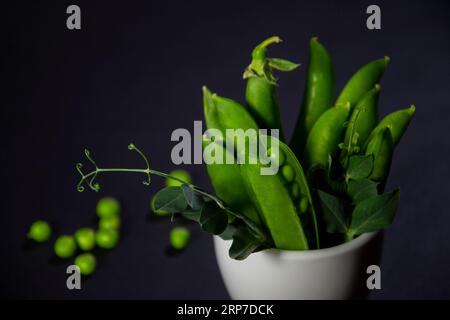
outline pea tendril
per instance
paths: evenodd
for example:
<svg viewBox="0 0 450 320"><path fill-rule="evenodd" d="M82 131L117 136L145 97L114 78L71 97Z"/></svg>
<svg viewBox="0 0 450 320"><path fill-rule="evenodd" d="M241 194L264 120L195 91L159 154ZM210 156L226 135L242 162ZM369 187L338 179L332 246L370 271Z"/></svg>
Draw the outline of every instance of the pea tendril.
<svg viewBox="0 0 450 320"><path fill-rule="evenodd" d="M220 199L204 190L190 183L188 183L178 178L159 171L150 169L150 163L148 159L142 151L131 142L128 146L129 151L134 151L141 156L145 163L146 167L144 168L100 168L93 159L89 150L85 148L84 152L86 157L93 166L93 170L85 174L82 170L84 164L80 163L76 163L76 169L79 173L81 177L77 185L77 191L81 192L85 191L84 183L92 190L96 192L100 191L100 184L94 181L99 173L113 172L140 173L147 175L147 179L143 181L143 184L149 186L151 182L151 174L156 175L161 177L175 180L189 187L199 194L213 201L223 210L231 215L244 221L253 232L261 238L266 238L266 236L257 225L243 215L230 210Z"/></svg>

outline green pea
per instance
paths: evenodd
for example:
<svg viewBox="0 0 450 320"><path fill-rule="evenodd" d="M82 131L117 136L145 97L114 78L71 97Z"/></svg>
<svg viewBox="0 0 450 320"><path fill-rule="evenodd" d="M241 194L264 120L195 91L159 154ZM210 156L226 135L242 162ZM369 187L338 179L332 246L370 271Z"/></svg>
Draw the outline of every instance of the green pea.
<svg viewBox="0 0 450 320"><path fill-rule="evenodd" d="M121 220L119 216L113 216L109 217L105 217L100 219L99 222L99 228L102 229L119 229L121 225Z"/></svg>
<svg viewBox="0 0 450 320"><path fill-rule="evenodd" d="M289 182L290 182L294 181L295 177L295 172L291 165L284 165L281 169L282 174L285 179Z"/></svg>
<svg viewBox="0 0 450 320"><path fill-rule="evenodd" d="M98 201L96 209L97 215L101 218L111 216L116 216L120 214L121 207L119 201L116 199L112 197L104 197Z"/></svg>
<svg viewBox="0 0 450 320"><path fill-rule="evenodd" d="M119 240L119 234L116 230L110 229L99 229L96 234L96 241L97 245L101 248L107 249L111 249L115 247L117 244Z"/></svg>
<svg viewBox="0 0 450 320"><path fill-rule="evenodd" d="M189 173L189 172L186 171L181 169L177 169L170 172L169 175L181 180L185 182L186 183L192 183L191 177ZM166 181L166 186L181 186L183 183L179 181L174 179L168 178Z"/></svg>
<svg viewBox="0 0 450 320"><path fill-rule="evenodd" d="M309 204L308 198L305 196L301 198L299 205L300 212L303 214L307 212Z"/></svg>
<svg viewBox="0 0 450 320"><path fill-rule="evenodd" d="M176 227L171 230L170 235L170 243L173 248L179 250L184 249L187 245L190 238L190 234L189 230L183 227Z"/></svg>
<svg viewBox="0 0 450 320"><path fill-rule="evenodd" d="M298 183L294 182L291 187L291 193L293 198L298 198L300 190L299 191L299 187Z"/></svg>
<svg viewBox="0 0 450 320"><path fill-rule="evenodd" d="M33 223L30 228L28 234L28 238L40 243L45 242L50 238L52 230L51 229L50 225L46 222L42 220L38 220Z"/></svg>
<svg viewBox="0 0 450 320"><path fill-rule="evenodd" d="M89 228L81 228L76 231L74 236L77 244L80 249L84 251L88 251L94 248L95 246L95 231Z"/></svg>
<svg viewBox="0 0 450 320"><path fill-rule="evenodd" d="M77 265L80 269L80 273L84 275L89 275L93 273L95 271L96 267L96 260L95 256L89 253L83 253L75 258L75 265Z"/></svg>
<svg viewBox="0 0 450 320"><path fill-rule="evenodd" d="M54 250L56 255L61 258L67 258L72 257L75 252L77 248L76 245L75 238L69 235L61 235L63 236L58 237L54 245Z"/></svg>

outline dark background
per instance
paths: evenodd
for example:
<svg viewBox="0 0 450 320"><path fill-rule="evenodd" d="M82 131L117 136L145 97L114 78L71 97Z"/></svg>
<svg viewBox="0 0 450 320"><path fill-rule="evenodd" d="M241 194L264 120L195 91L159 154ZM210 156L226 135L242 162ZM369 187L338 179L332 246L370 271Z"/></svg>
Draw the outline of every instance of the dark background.
<svg viewBox="0 0 450 320"><path fill-rule="evenodd" d="M252 48L267 36L278 35L285 41L271 48L271 54L306 64L309 37L318 36L332 54L339 90L353 72L367 61L389 55L392 62L382 82L380 115L414 104L418 107L415 118L396 150L388 188L401 186L402 200L395 221L386 233L382 268L382 290L372 292L371 299L450 298L450 213L447 206L450 189L448 185L450 152L449 131L450 1L375 1L382 9L382 30L370 31L365 28L366 9L373 1L314 1L186 1L177 3L172 1L89 1L21 2L1 8L7 34L2 51L4 86L1 103L2 137L2 181L0 261L0 289L2 298L128 298L192 298L207 299L228 298L215 261L211 237L192 225L193 237L191 245L176 257L167 256L168 234L173 223L148 220L148 204L152 194L163 184L158 178L150 188L141 184L142 176L115 174L99 177L103 188L99 194L89 191L79 194L75 188L78 178L74 165L83 159L83 149L88 146L101 166L142 166L141 160L127 150L128 142L134 142L151 157L151 167L167 172L174 168L170 160L172 129L183 127L192 130L194 120L202 120L201 86L205 84L218 94L243 101L244 82L241 76ZM65 286L65 265L52 259L52 245L28 246L24 237L32 221L41 218L54 223L57 234L72 233L77 227L95 225L95 205L100 196L113 195L122 201L124 222L121 244L116 249L100 256L98 271L83 283L83 291L68 291ZM281 76L279 91L283 120L287 134L292 132L303 90L305 71L305 67ZM79 4L82 12L82 30L72 32L66 28L66 9L69 4ZM209 183L203 166L188 166L197 185L208 187Z"/></svg>

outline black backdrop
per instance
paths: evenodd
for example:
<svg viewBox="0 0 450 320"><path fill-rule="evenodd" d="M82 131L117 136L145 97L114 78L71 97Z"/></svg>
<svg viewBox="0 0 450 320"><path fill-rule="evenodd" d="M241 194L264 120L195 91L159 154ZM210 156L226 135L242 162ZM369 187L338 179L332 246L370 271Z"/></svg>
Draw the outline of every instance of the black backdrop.
<svg viewBox="0 0 450 320"><path fill-rule="evenodd" d="M73 165L83 159L83 147L90 147L96 160L105 166L139 166L142 162L127 150L127 143L134 142L150 155L153 167L166 172L174 168L170 161L170 134L174 128L184 127L192 130L194 120L202 120L201 86L207 84L214 92L243 101L242 71L249 61L249 52L261 39L277 34L286 41L271 49L272 55L307 63L307 44L310 36L318 36L333 55L338 89L359 66L373 59L389 54L392 62L382 82L381 115L413 103L417 105L417 114L396 152L388 187L400 186L402 191L401 205L394 223L386 233L382 270L382 290L371 293L371 299L450 298L450 248L449 233L450 215L447 206L449 169L449 42L449 1L376 1L382 10L382 31L369 31L365 27L367 1L315 1L186 1L177 3L173 1L94 1L17 2L1 9L7 35L2 51L4 87L1 104L2 134L2 181L0 261L0 288L2 298L228 298L216 264L210 237L191 225L193 239L187 250L174 257L166 255L167 238L171 223L152 221L146 218L149 199L162 183L159 179L149 188L140 184L143 177L123 174L100 177L103 188L99 194L90 191L80 194L75 189L78 177ZM114 195L123 202L124 229L121 242L117 249L100 256L99 270L83 283L83 291L68 291L65 286L65 265L52 260L51 245L31 247L25 244L25 235L30 223L37 218L49 219L55 226L57 233L71 233L78 227L95 224L95 202L103 195ZM303 90L305 68L281 76L279 93L286 132L292 132ZM70 31L65 27L67 5L77 3L82 9L82 31ZM208 180L203 166L188 166L197 185L208 187Z"/></svg>

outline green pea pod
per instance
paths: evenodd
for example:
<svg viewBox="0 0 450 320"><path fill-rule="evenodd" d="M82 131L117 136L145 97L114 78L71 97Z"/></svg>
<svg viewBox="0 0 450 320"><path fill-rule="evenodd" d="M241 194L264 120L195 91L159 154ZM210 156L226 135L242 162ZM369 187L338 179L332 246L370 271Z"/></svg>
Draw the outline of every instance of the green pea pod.
<svg viewBox="0 0 450 320"><path fill-rule="evenodd" d="M390 130L393 140L394 146L396 146L405 132L407 128L415 113L415 107L416 106L412 105L408 108L396 111L388 115L382 119L376 127L375 127L370 135L369 140L381 130L386 127Z"/></svg>
<svg viewBox="0 0 450 320"><path fill-rule="evenodd" d="M331 57L325 48L319 43L317 38L312 38L310 42L309 51L310 58L307 70L307 77L305 87L305 91L302 105L290 146L298 157L303 151L306 140L309 133L315 123L322 114L333 105L334 93L334 72Z"/></svg>
<svg viewBox="0 0 450 320"><path fill-rule="evenodd" d="M207 172L217 196L227 204L231 209L243 214L258 225L262 225L262 224L257 211L252 204L242 180L239 165L235 162L231 164L226 164L226 156L231 152L226 148L225 148L217 142L205 141L204 139L203 144L204 150L211 144L216 144L215 148L220 148L222 151L222 163L211 163L207 164ZM211 162L209 159L208 152L204 152L205 163Z"/></svg>
<svg viewBox="0 0 450 320"><path fill-rule="evenodd" d="M292 200L282 181L278 175L261 175L261 169L263 166L259 162L256 164L243 164L240 166L242 175L245 185L253 204L257 207L263 221L267 227L277 248L287 250L306 250L309 248L307 238L299 218L296 206Z"/></svg>
<svg viewBox="0 0 450 320"><path fill-rule="evenodd" d="M348 102L354 107L355 105L362 96L364 94L371 89L378 83L379 83L384 72L389 63L390 59L388 56L383 59L379 59L371 62L365 65L357 71L347 83L344 88L341 92L336 102L336 106L342 105Z"/></svg>
<svg viewBox="0 0 450 320"><path fill-rule="evenodd" d="M223 157L216 163L207 164L207 171L216 194L221 199L232 209L247 216L251 220L260 225L261 223L257 211L252 205L242 180L240 173L239 165L235 161L230 164L225 163L226 157L231 151L216 142L216 148L221 148ZM240 128L244 130L251 129L258 130L258 127L246 109L238 103L211 93L206 87L203 87L204 101L204 112L206 124L208 129L218 129L223 134L222 139L226 138L226 129L236 129ZM212 142L203 140L203 150ZM208 163L208 152L204 152L205 161Z"/></svg>
<svg viewBox="0 0 450 320"><path fill-rule="evenodd" d="M329 155L333 155L337 150L345 129L345 124L350 112L350 104L348 103L340 107L332 108L323 113L314 125L308 137L303 154L303 160L308 170L315 166L326 168L328 165L329 159Z"/></svg>
<svg viewBox="0 0 450 320"><path fill-rule="evenodd" d="M386 127L385 127L377 131L377 132L369 141L366 151L366 155L372 154L374 157L374 164L372 172L368 179L375 181L380 182L382 190L384 189L384 185L389 173L392 158L394 149L394 144L392 136L390 130Z"/></svg>
<svg viewBox="0 0 450 320"><path fill-rule="evenodd" d="M298 67L299 65L283 59L267 58L267 48L270 44L282 42L279 37L272 37L267 39L257 46L252 52L252 59L251 63L246 69L242 78L247 79L246 91L245 94L248 110L254 118L259 126L264 129L280 129L280 137L283 137L283 130L281 122L278 100L276 94L276 80L273 74L273 70L286 71L291 71Z"/></svg>
<svg viewBox="0 0 450 320"><path fill-rule="evenodd" d="M307 180L302 167L299 162L298 159L293 152L287 145L280 141L278 142L280 151L284 156L286 165L292 167L295 177L291 185L291 196L298 205L297 210L300 217L301 223L304 228L310 248L320 248L318 227L317 222L317 218Z"/></svg>
<svg viewBox="0 0 450 320"><path fill-rule="evenodd" d="M242 105L230 99L219 96L210 92L207 87L203 87L204 109L204 114L207 128L210 129L214 128L220 130L222 133L223 137L226 137L226 129L237 129L239 128L244 130L251 129L258 130L258 126L249 113Z"/></svg>
<svg viewBox="0 0 450 320"><path fill-rule="evenodd" d="M345 168L346 166L346 160L348 155L354 153L358 153L359 151L364 145L371 132L377 124L378 114L378 105L379 95L381 88L378 84L361 97L352 112L345 134L340 159Z"/></svg>

